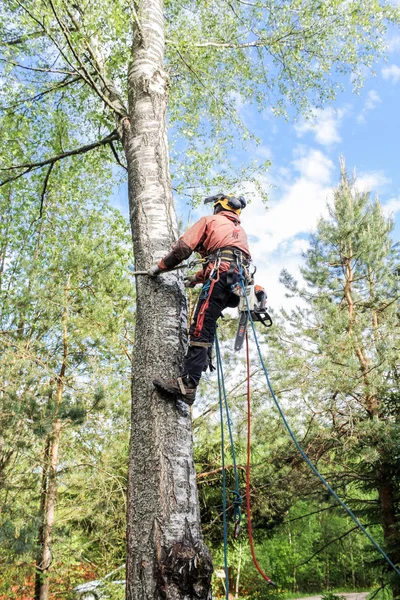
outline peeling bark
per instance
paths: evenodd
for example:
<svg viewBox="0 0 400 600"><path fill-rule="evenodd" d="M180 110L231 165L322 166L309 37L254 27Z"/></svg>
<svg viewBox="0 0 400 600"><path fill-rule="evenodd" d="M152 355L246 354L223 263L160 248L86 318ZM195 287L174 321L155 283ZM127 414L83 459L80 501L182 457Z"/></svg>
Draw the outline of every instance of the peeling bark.
<svg viewBox="0 0 400 600"><path fill-rule="evenodd" d="M210 584L212 569L211 559L202 538L192 446L191 415L186 405L169 402L157 395L151 382L156 376L169 379L178 375L186 344L186 305L182 276L175 272L163 275L154 280L147 277L137 277L137 304L132 386L132 420L128 482L127 531L127 600L209 598L211 594ZM136 270L146 270L169 250L177 235L177 226L170 182L166 122L165 116L168 96L168 75L163 68L164 44L164 26L161 0L142 0L138 16L140 25L135 34L128 82L129 98L129 118L122 120L122 138L127 161L130 213Z"/></svg>

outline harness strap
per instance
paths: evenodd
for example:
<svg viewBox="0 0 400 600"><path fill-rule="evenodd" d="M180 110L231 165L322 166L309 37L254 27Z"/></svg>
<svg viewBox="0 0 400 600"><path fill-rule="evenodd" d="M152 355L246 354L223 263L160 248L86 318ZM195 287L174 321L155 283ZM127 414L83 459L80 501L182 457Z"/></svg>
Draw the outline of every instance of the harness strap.
<svg viewBox="0 0 400 600"><path fill-rule="evenodd" d="M207 263L212 262L218 259L225 262L229 261L230 262L234 261L238 263L243 264L246 266L249 265L250 261L244 253L239 248L231 247L227 247L218 249L206 257L205 260Z"/></svg>
<svg viewBox="0 0 400 600"><path fill-rule="evenodd" d="M189 346L192 347L197 347L210 348L212 347L212 343L194 341L190 340L189 342Z"/></svg>
<svg viewBox="0 0 400 600"><path fill-rule="evenodd" d="M186 389L183 383L182 377L178 377L177 380L178 385L180 390L183 396L184 395L186 394Z"/></svg>
<svg viewBox="0 0 400 600"><path fill-rule="evenodd" d="M210 284L208 290L207 296L202 305L199 311L196 322L196 327L193 333L193 337L200 337L203 326L205 317L205 313L208 308L211 294L215 285L219 279L220 273L218 268L216 272L216 277L209 280Z"/></svg>

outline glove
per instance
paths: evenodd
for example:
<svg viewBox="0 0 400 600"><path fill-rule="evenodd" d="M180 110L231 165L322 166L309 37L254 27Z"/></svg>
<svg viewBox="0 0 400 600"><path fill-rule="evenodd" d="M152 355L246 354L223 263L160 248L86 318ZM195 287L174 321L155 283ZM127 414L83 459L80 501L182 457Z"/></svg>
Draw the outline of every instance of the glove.
<svg viewBox="0 0 400 600"><path fill-rule="evenodd" d="M190 275L186 277L185 276L184 282L185 288L191 288L195 287L198 282L196 276L197 275Z"/></svg>
<svg viewBox="0 0 400 600"><path fill-rule="evenodd" d="M154 264L147 272L150 277L155 277L161 273L161 269L159 268L158 264Z"/></svg>

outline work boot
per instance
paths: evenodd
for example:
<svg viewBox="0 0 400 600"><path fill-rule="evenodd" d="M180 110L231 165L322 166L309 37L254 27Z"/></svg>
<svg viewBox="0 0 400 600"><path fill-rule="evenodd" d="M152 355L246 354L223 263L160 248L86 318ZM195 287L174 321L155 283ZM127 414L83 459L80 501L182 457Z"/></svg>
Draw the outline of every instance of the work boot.
<svg viewBox="0 0 400 600"><path fill-rule="evenodd" d="M187 375L183 377L179 377L174 381L167 382L157 379L153 380L153 384L157 390L175 399L180 399L190 406L194 403L196 394L196 384L191 380L190 376Z"/></svg>

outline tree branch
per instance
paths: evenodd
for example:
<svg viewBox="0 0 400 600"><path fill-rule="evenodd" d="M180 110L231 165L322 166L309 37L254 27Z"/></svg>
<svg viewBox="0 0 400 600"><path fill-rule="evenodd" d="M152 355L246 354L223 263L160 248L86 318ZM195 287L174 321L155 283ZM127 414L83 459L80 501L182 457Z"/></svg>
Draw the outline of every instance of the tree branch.
<svg viewBox="0 0 400 600"><path fill-rule="evenodd" d="M197 480L203 479L210 476L220 472L224 469L221 466L210 471L207 471L200 473L197 474ZM241 465L237 465L236 468L239 470L246 471L245 467ZM225 465L225 470L232 469L234 468L234 465Z"/></svg>
<svg viewBox="0 0 400 600"><path fill-rule="evenodd" d="M7 46L18 45L23 43L27 40L39 38L48 35L46 31L42 29L42 30L21 35L20 37L0 42L0 47L3 46ZM35 20L34 18L35 22L37 22L36 18ZM42 26L40 22L39 25L41 25Z"/></svg>
<svg viewBox="0 0 400 600"><path fill-rule="evenodd" d="M116 150L112 141L111 142L110 140L109 145L116 160L116 161L121 167L127 171L128 170L126 166L122 163Z"/></svg>
<svg viewBox="0 0 400 600"><path fill-rule="evenodd" d="M77 75L76 77L70 78L66 78L62 81L56 85L50 88L46 89L34 96L30 97L24 98L13 105L5 107L4 108L0 107L1 110L7 111L12 110L23 104L27 102L33 102L40 99L47 94L58 90L83 79L81 75Z"/></svg>
<svg viewBox="0 0 400 600"><path fill-rule="evenodd" d="M110 99L98 86L83 62L73 44L69 33L69 29L59 16L52 0L48 0L53 13L60 27L62 33L76 61L83 72L83 76L85 80L105 103L110 108L118 115L121 117L127 117L127 112L120 100L116 98L117 100L117 104ZM103 81L104 87L108 88L107 84L104 80L102 74L98 69L98 65L95 65L98 74ZM90 46L90 52L93 57L93 52ZM88 42L86 42L86 46L89 47Z"/></svg>
<svg viewBox="0 0 400 600"><path fill-rule="evenodd" d="M4 168L1 168L0 171L10 171L18 169L24 169L24 171L1 182L0 183L0 187L10 182L15 180L32 171L47 165L51 165L67 157L86 153L96 148L107 145L111 142L119 139L119 135L116 130L101 140L98 141L67 152L65 152L42 161L31 163L27 163Z"/></svg>
<svg viewBox="0 0 400 600"><path fill-rule="evenodd" d="M32 67L23 65L14 61L9 60L1 58L0 57L0 62L2 62L15 66L15 67L36 72L41 72L58 74L71 75L75 75L76 71L70 71L47 68Z"/></svg>
<svg viewBox="0 0 400 600"><path fill-rule="evenodd" d="M50 165L45 177L42 190L39 215L39 220L41 220L43 215L43 209L45 197L47 189L48 183L52 169L53 169L55 162L51 162Z"/></svg>
<svg viewBox="0 0 400 600"><path fill-rule="evenodd" d="M358 527L357 525L352 528L340 536L328 542L328 543L321 547L315 552L305 561L296 565L295 564L295 568L302 566L308 563L309 562L317 555L323 550L333 543L334 543L342 539L355 530L359 528Z"/></svg>

